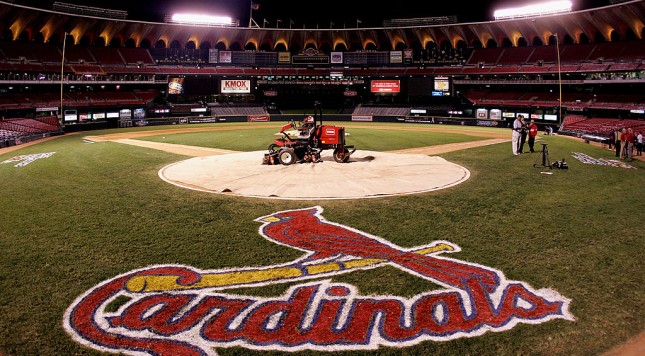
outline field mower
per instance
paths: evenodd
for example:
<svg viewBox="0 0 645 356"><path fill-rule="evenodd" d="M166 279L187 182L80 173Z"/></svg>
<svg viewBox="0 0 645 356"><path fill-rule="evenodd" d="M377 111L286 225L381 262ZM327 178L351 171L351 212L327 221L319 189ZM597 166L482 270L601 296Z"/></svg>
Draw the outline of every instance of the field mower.
<svg viewBox="0 0 645 356"><path fill-rule="evenodd" d="M314 116L308 116L298 125L293 122L282 127L279 133L281 137L275 140L268 147L269 153L265 154L263 160L263 164L278 164L289 165L298 162L321 162L321 152L324 150L333 149L333 157L336 162L343 163L348 162L351 154L356 150L353 145L349 146L345 144L345 127L330 125L323 125L322 118L322 111L320 103L316 102L314 112Z"/></svg>

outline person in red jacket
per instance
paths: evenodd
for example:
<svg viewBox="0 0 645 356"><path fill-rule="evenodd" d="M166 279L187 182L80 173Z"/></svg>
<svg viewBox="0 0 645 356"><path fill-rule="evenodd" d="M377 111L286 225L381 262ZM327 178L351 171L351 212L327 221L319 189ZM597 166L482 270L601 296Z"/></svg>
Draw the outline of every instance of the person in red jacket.
<svg viewBox="0 0 645 356"><path fill-rule="evenodd" d="M530 151L532 154L534 152L534 148L535 138L536 137L538 132L538 128L534 121L534 119L531 119L529 124L527 128L528 130L528 143Z"/></svg>
<svg viewBox="0 0 645 356"><path fill-rule="evenodd" d="M620 138L621 144L620 155L619 157L624 160L627 156L627 131L624 127L620 132Z"/></svg>

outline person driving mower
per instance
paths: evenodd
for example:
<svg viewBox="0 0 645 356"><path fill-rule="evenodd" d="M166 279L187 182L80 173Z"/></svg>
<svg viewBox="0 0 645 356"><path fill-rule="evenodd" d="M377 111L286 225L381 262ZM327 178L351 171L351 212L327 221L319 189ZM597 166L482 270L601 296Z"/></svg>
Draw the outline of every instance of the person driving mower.
<svg viewBox="0 0 645 356"><path fill-rule="evenodd" d="M312 134L311 130L315 127L315 122L313 116L307 116L301 123L301 124L298 128L299 134L299 138L309 138Z"/></svg>
<svg viewBox="0 0 645 356"><path fill-rule="evenodd" d="M280 138L274 139L268 148L269 152L264 155L263 164L278 164L289 165L298 162L321 162L320 154L324 150L333 149L333 157L335 161L345 163L349 161L349 157L357 149L352 145L346 145L345 140L345 127L332 125L323 125L322 116L322 110L320 103L316 102L315 113L304 118L298 127L294 129L295 123L291 120L288 124L283 126L278 134Z"/></svg>

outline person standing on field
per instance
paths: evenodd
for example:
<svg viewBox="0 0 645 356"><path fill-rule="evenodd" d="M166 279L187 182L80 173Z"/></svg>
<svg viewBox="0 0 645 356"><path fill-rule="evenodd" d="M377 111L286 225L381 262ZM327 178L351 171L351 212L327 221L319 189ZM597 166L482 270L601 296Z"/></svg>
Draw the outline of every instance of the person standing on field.
<svg viewBox="0 0 645 356"><path fill-rule="evenodd" d="M634 160L633 159L633 154L635 141L636 137L633 131L633 127L632 129L631 127L627 129L627 132L625 136L626 142L625 140L626 150L626 158L630 161Z"/></svg>
<svg viewBox="0 0 645 356"><path fill-rule="evenodd" d="M531 153L535 152L534 149L535 138L536 138L538 132L538 128L534 121L534 119L531 119L529 124L527 128L528 130L528 145Z"/></svg>
<svg viewBox="0 0 645 356"><path fill-rule="evenodd" d="M527 127L527 123L525 122L523 118L522 119L522 128L520 134L520 140L519 144L518 153L520 154L524 153L523 150L524 145L526 141L528 133Z"/></svg>
<svg viewBox="0 0 645 356"><path fill-rule="evenodd" d="M512 151L514 155L519 155L519 146L521 134L521 132L523 125L522 121L523 117L523 115L518 115L516 119L514 120L512 130Z"/></svg>
<svg viewBox="0 0 645 356"><path fill-rule="evenodd" d="M627 156L627 129L623 128L620 133L621 148L619 157L624 160Z"/></svg>
<svg viewBox="0 0 645 356"><path fill-rule="evenodd" d="M621 138L620 140L621 133L619 129L617 127L614 132L615 144L615 155L616 157L620 157L621 151Z"/></svg>

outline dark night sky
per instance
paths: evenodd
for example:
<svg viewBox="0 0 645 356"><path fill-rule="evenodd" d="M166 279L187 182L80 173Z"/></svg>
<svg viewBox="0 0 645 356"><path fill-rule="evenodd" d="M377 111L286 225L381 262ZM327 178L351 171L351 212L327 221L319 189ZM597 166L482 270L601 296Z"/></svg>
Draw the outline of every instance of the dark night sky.
<svg viewBox="0 0 645 356"><path fill-rule="evenodd" d="M306 0L297 1L287 0L257 0L254 2L260 5L260 9L253 12L254 19L261 27L264 19L268 21L267 27L275 27L278 19L282 20L279 27L289 27L289 21L293 20L293 28L302 28L304 24L308 28L329 28L330 22L334 23L333 28L355 27L357 18L362 22L359 27L381 26L383 19L410 18L457 15L459 23L485 21L493 21L493 11L500 8L513 7L544 2L539 0L528 0L524 2L509 0L486 0L456 1L452 0L398 1L391 1L389 5L386 0L375 1L349 0L322 0L318 1ZM60 1L69 3L129 11L128 19L162 22L164 15L176 12L194 12L228 16L240 20L240 26L247 26L249 19L250 0L198 0L194 1L180 0L70 0ZM594 8L608 5L608 0L593 1L589 0L572 0L574 10ZM52 1L31 0L14 0L18 4L22 4L51 10ZM386 5L381 5L382 1L386 1Z"/></svg>

